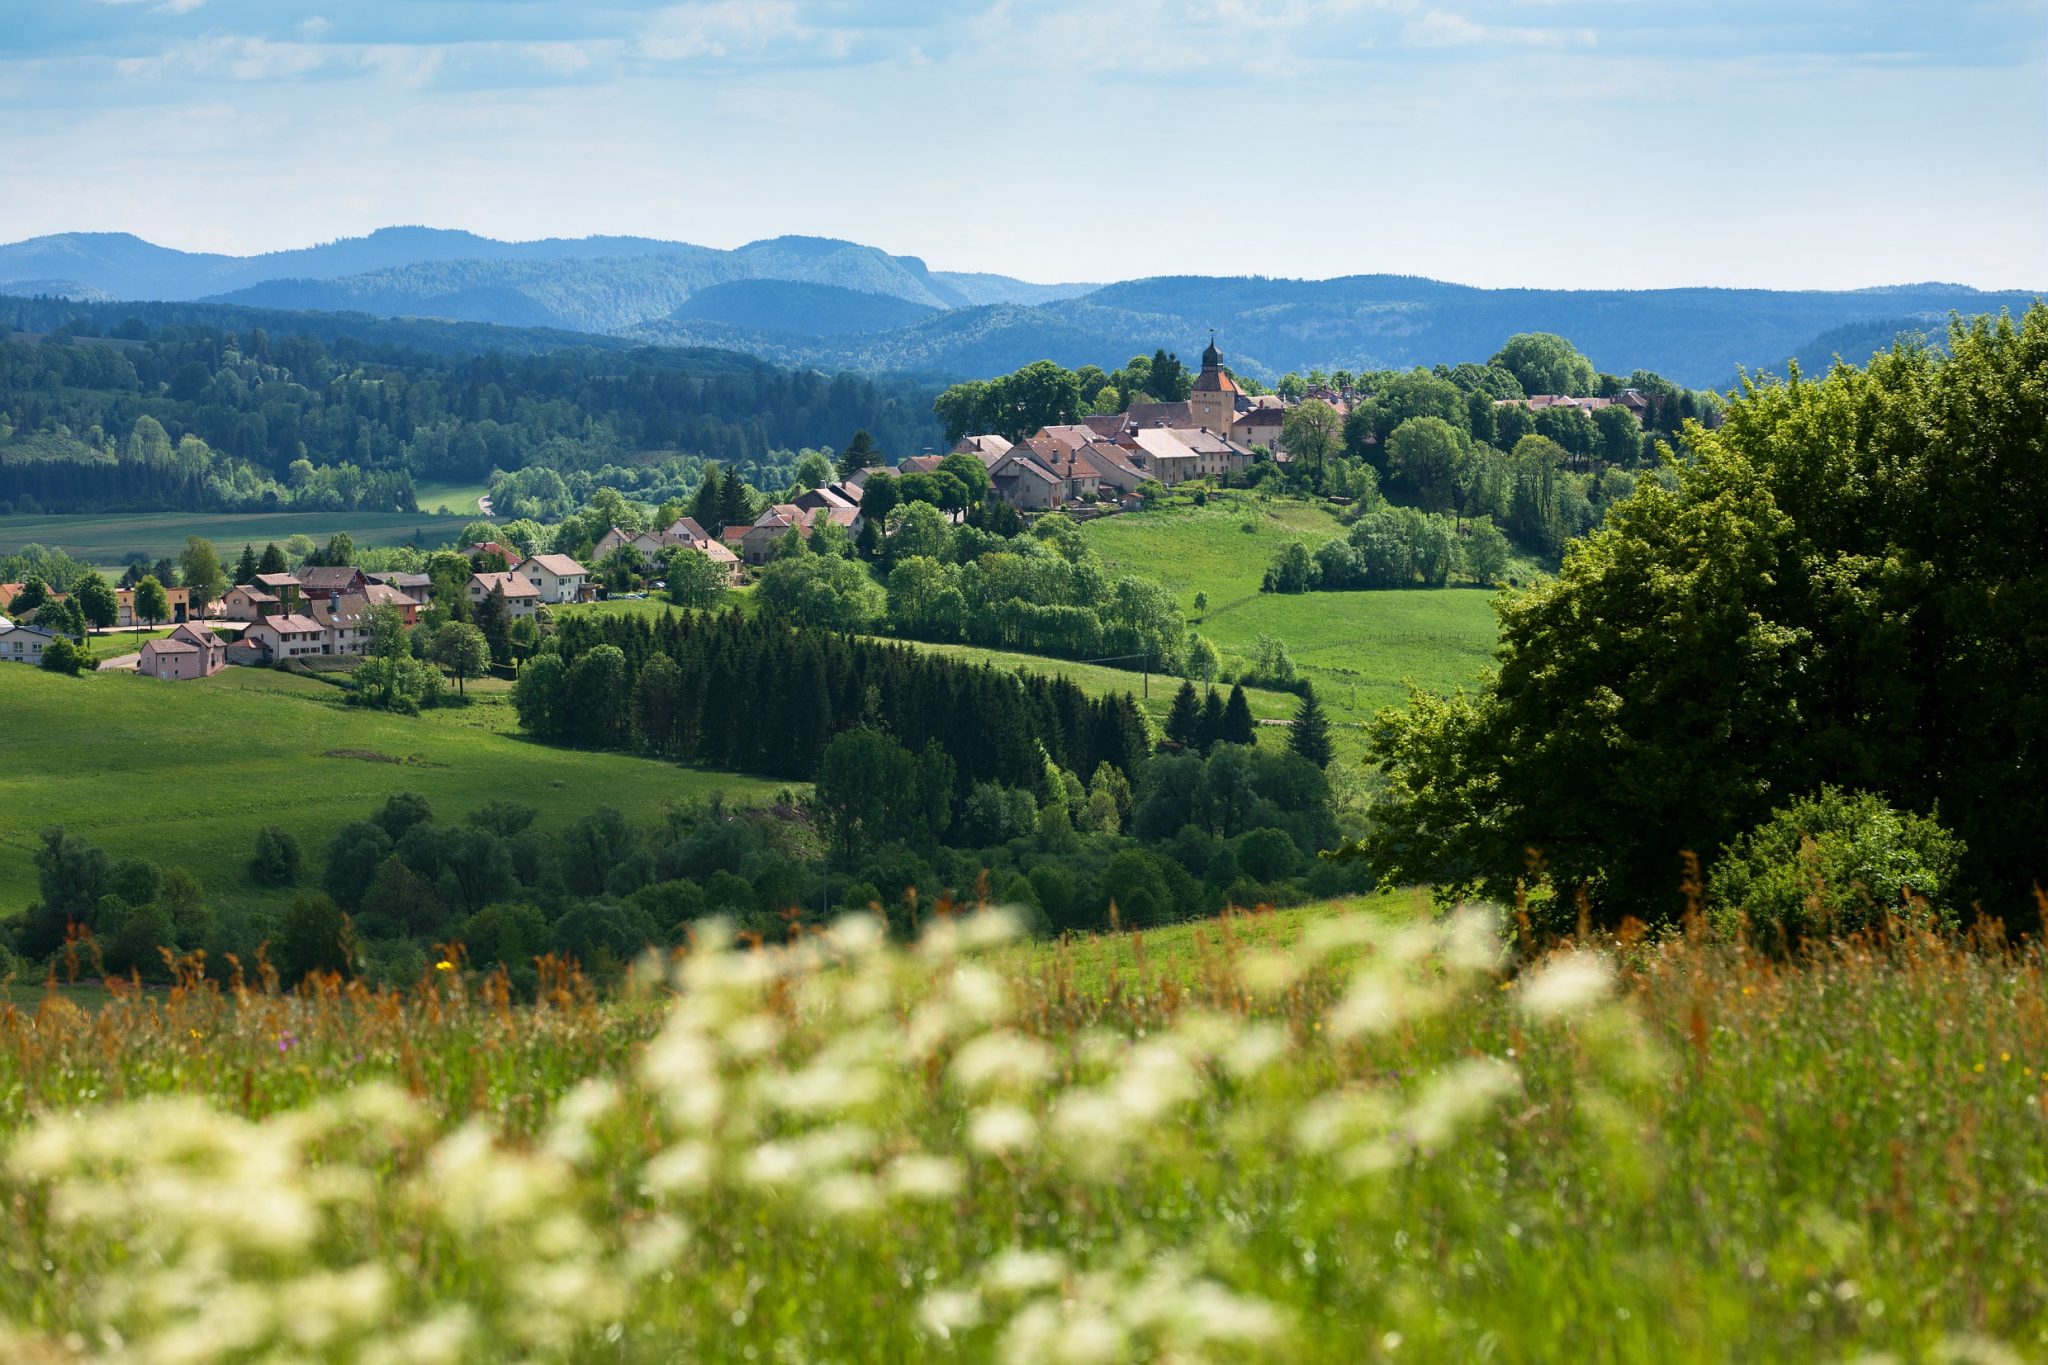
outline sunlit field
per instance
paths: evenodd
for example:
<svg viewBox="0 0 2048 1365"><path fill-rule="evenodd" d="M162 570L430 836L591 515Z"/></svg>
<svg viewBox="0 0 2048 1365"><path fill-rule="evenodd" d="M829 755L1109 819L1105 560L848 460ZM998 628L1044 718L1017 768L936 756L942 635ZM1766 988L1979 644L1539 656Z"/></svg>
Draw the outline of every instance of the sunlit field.
<svg viewBox="0 0 2048 1365"><path fill-rule="evenodd" d="M700 952L645 968L617 999L556 972L536 1004L517 1004L451 955L408 995L329 986L280 996L259 975L152 996L0 1006L0 1355L8 1359L613 1360L2010 1360L2048 1352L2048 1145L2042 1141L2048 1018L2040 953L1922 939L1850 944L1792 966L1685 939L1561 955L1511 971L1489 916L1432 921L1398 897L1090 942L1000 946L1000 917L939 918L916 950L890 949L865 918L782 949Z"/></svg>

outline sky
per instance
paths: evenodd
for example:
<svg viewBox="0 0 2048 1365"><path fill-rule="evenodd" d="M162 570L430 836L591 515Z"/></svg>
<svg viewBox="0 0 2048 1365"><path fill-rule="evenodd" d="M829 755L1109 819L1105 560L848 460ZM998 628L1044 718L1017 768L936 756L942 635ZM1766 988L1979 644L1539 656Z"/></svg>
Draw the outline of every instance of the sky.
<svg viewBox="0 0 2048 1365"><path fill-rule="evenodd" d="M615 0L0 0L0 241L75 230L123 230L178 248L252 254L417 222L509 239L630 233L725 247L790 232L845 237L953 270L986 270L1051 283L1187 273L1314 277L1387 271L1489 286L1847 288L1931 280L2048 290L2048 0L704 0L645 4Z"/></svg>

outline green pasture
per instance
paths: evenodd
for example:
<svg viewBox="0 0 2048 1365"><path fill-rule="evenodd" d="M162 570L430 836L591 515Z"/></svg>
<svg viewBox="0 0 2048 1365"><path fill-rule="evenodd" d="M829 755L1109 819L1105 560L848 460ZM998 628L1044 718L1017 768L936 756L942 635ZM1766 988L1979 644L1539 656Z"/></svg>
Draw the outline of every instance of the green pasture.
<svg viewBox="0 0 2048 1365"><path fill-rule="evenodd" d="M23 667L0 677L9 761L0 766L0 805L14 816L0 828L0 915L23 909L37 894L32 855L41 827L58 823L121 855L187 867L217 898L245 900L268 896L247 881L244 870L256 830L273 823L298 836L315 877L324 843L342 823L361 818L393 792L418 791L448 819L497 798L536 807L543 826L560 826L606 804L646 820L667 804L721 793L736 801L764 799L781 785L767 780L691 769L647 758L546 747L517 736L508 697L501 692L415 718L346 707L339 688L317 680L261 669L230 668L208 681L167 683L123 672L66 678Z"/></svg>
<svg viewBox="0 0 2048 1365"><path fill-rule="evenodd" d="M488 495L488 484L476 482L415 483L415 495L418 506L424 511L438 511L445 507L450 514L468 519L475 519L481 515L477 507L478 500Z"/></svg>

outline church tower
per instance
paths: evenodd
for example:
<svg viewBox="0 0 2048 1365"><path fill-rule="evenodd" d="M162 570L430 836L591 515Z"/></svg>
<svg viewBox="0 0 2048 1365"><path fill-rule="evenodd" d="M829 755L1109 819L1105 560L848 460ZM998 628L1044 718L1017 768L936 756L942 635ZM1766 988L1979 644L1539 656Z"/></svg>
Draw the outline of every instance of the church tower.
<svg viewBox="0 0 2048 1365"><path fill-rule="evenodd" d="M1237 397L1240 391L1222 367L1222 355L1212 334L1211 339L1202 356L1202 368L1193 386L1190 402L1193 425L1228 438L1235 418Z"/></svg>

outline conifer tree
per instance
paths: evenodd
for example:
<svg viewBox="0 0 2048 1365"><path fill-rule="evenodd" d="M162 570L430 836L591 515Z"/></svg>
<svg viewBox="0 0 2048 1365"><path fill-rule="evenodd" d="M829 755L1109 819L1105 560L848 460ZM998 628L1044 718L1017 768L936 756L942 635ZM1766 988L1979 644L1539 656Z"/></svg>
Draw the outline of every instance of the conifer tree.
<svg viewBox="0 0 2048 1365"><path fill-rule="evenodd" d="M246 544L237 562L234 574L234 582L237 586L249 584L261 570L259 560L251 544Z"/></svg>
<svg viewBox="0 0 2048 1365"><path fill-rule="evenodd" d="M510 658L510 617L509 608L501 586L494 586L478 610L476 625L484 635L494 663L503 664Z"/></svg>
<svg viewBox="0 0 2048 1365"><path fill-rule="evenodd" d="M1320 706L1312 684L1304 684L1301 701L1290 727L1289 748L1293 753L1314 763L1320 768L1326 768L1334 756L1327 716Z"/></svg>
<svg viewBox="0 0 2048 1365"><path fill-rule="evenodd" d="M842 478L882 462L877 445L868 431L864 428L856 431L849 443L840 454L838 462L838 472Z"/></svg>
<svg viewBox="0 0 2048 1365"><path fill-rule="evenodd" d="M1213 688L1206 693L1197 729L1197 738L1200 749L1205 753L1223 738L1225 718L1224 705L1220 696Z"/></svg>
<svg viewBox="0 0 2048 1365"><path fill-rule="evenodd" d="M702 480L690 504L692 518L710 535L717 536L724 526L722 488L719 466L714 462L704 465Z"/></svg>
<svg viewBox="0 0 2048 1365"><path fill-rule="evenodd" d="M1167 738L1184 749L1196 748L1199 743L1200 705L1192 681L1184 681L1175 696L1166 721L1165 728Z"/></svg>
<svg viewBox="0 0 2048 1365"><path fill-rule="evenodd" d="M1255 723L1250 710L1247 697L1241 684L1233 684L1224 710L1220 738L1222 742L1241 745L1250 745L1256 742Z"/></svg>
<svg viewBox="0 0 2048 1365"><path fill-rule="evenodd" d="M752 521L751 501L745 486L736 468L728 467L725 472L720 491L720 521L722 526L745 525Z"/></svg>
<svg viewBox="0 0 2048 1365"><path fill-rule="evenodd" d="M290 572L290 567L286 556L277 543L273 542L268 544L260 559L258 572L262 574L281 574Z"/></svg>

